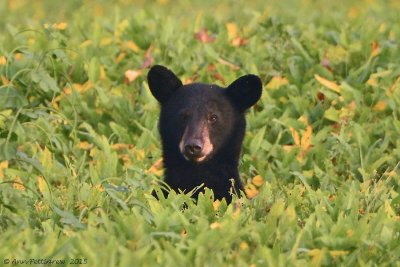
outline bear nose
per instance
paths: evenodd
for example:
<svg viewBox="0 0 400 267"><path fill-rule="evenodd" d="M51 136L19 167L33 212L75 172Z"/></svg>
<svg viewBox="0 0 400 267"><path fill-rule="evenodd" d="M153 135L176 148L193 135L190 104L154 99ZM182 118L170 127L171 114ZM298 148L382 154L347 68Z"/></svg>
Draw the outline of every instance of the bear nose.
<svg viewBox="0 0 400 267"><path fill-rule="evenodd" d="M193 156L199 156L202 150L202 145L199 141L195 140L190 142L185 145L185 150L186 154Z"/></svg>

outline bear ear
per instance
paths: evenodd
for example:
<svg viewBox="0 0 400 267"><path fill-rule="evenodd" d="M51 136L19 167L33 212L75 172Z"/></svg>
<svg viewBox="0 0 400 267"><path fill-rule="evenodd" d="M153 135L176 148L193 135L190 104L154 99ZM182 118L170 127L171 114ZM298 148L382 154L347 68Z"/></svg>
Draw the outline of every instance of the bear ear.
<svg viewBox="0 0 400 267"><path fill-rule="evenodd" d="M147 77L149 88L153 95L161 104L166 102L173 93L177 89L182 86L182 83L178 77L170 70L163 66L159 65L154 65L150 70Z"/></svg>
<svg viewBox="0 0 400 267"><path fill-rule="evenodd" d="M242 112L249 108L253 105L260 99L262 92L262 83L259 77L255 75L246 75L239 78L229 85L226 90L226 93L228 96L239 109Z"/></svg>

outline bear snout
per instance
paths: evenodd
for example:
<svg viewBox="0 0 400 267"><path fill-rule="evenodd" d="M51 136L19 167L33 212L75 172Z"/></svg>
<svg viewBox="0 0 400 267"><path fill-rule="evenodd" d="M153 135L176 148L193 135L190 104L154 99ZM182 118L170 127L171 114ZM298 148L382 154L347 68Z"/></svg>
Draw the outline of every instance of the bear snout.
<svg viewBox="0 0 400 267"><path fill-rule="evenodd" d="M213 150L213 146L211 142L209 137L209 133L207 127L203 127L200 131L200 133L193 132L188 129L190 127L187 127L180 142L179 147L180 150L185 159L189 161L198 163L203 161L208 158Z"/></svg>
<svg viewBox="0 0 400 267"><path fill-rule="evenodd" d="M190 141L186 143L184 149L185 147L185 154L188 155L196 157L199 157L203 148L203 143L199 140L190 140Z"/></svg>

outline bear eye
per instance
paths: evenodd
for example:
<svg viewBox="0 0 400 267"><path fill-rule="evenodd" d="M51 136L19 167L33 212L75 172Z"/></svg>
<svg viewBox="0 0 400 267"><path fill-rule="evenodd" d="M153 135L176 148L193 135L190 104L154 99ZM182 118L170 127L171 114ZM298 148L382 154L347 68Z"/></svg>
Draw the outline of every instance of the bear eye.
<svg viewBox="0 0 400 267"><path fill-rule="evenodd" d="M211 114L208 119L209 123L215 123L216 122L218 118L217 115L213 114Z"/></svg>

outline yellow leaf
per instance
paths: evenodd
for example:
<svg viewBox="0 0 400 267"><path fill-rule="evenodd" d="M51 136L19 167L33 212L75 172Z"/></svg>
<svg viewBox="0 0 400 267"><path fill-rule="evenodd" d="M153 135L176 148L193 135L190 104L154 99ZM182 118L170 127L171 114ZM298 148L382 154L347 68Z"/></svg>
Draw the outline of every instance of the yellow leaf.
<svg viewBox="0 0 400 267"><path fill-rule="evenodd" d="M117 63L119 63L125 58L126 54L127 53L120 53L116 59L115 58L115 63L119 64Z"/></svg>
<svg viewBox="0 0 400 267"><path fill-rule="evenodd" d="M314 76L317 81L321 84L329 89L330 89L338 93L341 93L341 89L339 85L338 85L334 82L328 80L316 74Z"/></svg>
<svg viewBox="0 0 400 267"><path fill-rule="evenodd" d="M84 150L88 150L92 148L93 146L93 144L90 144L86 141L82 141L84 142L80 142L79 147L80 149Z"/></svg>
<svg viewBox="0 0 400 267"><path fill-rule="evenodd" d="M3 170L8 169L8 161L6 160L7 161L0 162L0 179L4 179L4 175Z"/></svg>
<svg viewBox="0 0 400 267"><path fill-rule="evenodd" d="M308 125L308 120L306 116L302 115L303 116L299 117L298 121L299 121L303 123L305 124L303 125Z"/></svg>
<svg viewBox="0 0 400 267"><path fill-rule="evenodd" d="M92 40L87 40L85 41L78 46L81 48L83 48L88 46L92 44L93 43Z"/></svg>
<svg viewBox="0 0 400 267"><path fill-rule="evenodd" d="M47 23L46 23L43 25L45 29L54 28L52 29L65 30L67 28L68 24L64 22L60 22L62 23L55 23L51 25L50 25Z"/></svg>
<svg viewBox="0 0 400 267"><path fill-rule="evenodd" d="M100 41L100 46L106 46L112 43L113 42L113 38L109 37L103 37Z"/></svg>
<svg viewBox="0 0 400 267"><path fill-rule="evenodd" d="M243 250L247 250L249 247L247 243L248 242L242 241L240 245L240 249Z"/></svg>
<svg viewBox="0 0 400 267"><path fill-rule="evenodd" d="M141 50L140 49L135 42L131 41L129 41L125 43L126 47L132 50L133 52L137 53Z"/></svg>
<svg viewBox="0 0 400 267"><path fill-rule="evenodd" d="M72 88L76 90L78 93L83 94L87 92L89 90L93 88L93 86L92 82L88 81L83 84L74 83L72 84ZM68 89L66 91L64 88L64 92L67 94L69 94Z"/></svg>
<svg viewBox="0 0 400 267"><path fill-rule="evenodd" d="M101 80L105 80L106 78L106 74L105 69L103 65L100 65L100 75L99 79Z"/></svg>
<svg viewBox="0 0 400 267"><path fill-rule="evenodd" d="M5 56L0 56L0 65L5 65L7 62L7 60Z"/></svg>
<svg viewBox="0 0 400 267"><path fill-rule="evenodd" d="M215 200L213 203L213 208L214 210L218 210L219 207L221 203L220 200Z"/></svg>
<svg viewBox="0 0 400 267"><path fill-rule="evenodd" d="M122 35L129 26L129 21L126 19L124 20L119 23L118 24L115 31L114 32L115 37L119 38L119 37L123 36Z"/></svg>
<svg viewBox="0 0 400 267"><path fill-rule="evenodd" d="M391 96L392 96L395 90L398 89L399 89L400 79L400 77L398 77L394 83L394 84L389 87L386 92L386 95Z"/></svg>
<svg viewBox="0 0 400 267"><path fill-rule="evenodd" d="M341 256L349 254L349 251L339 250L331 250L333 251L329 251L330 255L333 257Z"/></svg>
<svg viewBox="0 0 400 267"><path fill-rule="evenodd" d="M4 76L2 74L1 79L3 85L8 85L9 84L9 80Z"/></svg>
<svg viewBox="0 0 400 267"><path fill-rule="evenodd" d="M391 206L388 200L385 200L384 205L384 210L386 214L389 218L392 218L396 216L396 214L392 207Z"/></svg>
<svg viewBox="0 0 400 267"><path fill-rule="evenodd" d="M346 231L346 235L349 237L353 236L354 232L352 229L350 229Z"/></svg>
<svg viewBox="0 0 400 267"><path fill-rule="evenodd" d="M350 8L348 12L348 17L351 19L353 19L357 18L360 12L360 10L356 7L354 6Z"/></svg>
<svg viewBox="0 0 400 267"><path fill-rule="evenodd" d="M307 150L310 146L311 145L310 143L312 132L312 128L309 124L306 128L306 132L303 135L301 139L301 150L303 151Z"/></svg>
<svg viewBox="0 0 400 267"><path fill-rule="evenodd" d="M233 219L237 219L239 216L241 212L240 207L241 206L237 207L235 211L232 213L232 217Z"/></svg>
<svg viewBox="0 0 400 267"><path fill-rule="evenodd" d="M308 255L312 257L312 261L313 265L320 266L323 258L324 256L324 252L320 249L313 249L308 252Z"/></svg>
<svg viewBox="0 0 400 267"><path fill-rule="evenodd" d="M379 28L379 32L382 33L384 33L386 31L387 27L386 23L381 23L383 24L380 24Z"/></svg>
<svg viewBox="0 0 400 267"><path fill-rule="evenodd" d="M378 103L374 105L373 110L376 111L382 111L386 109L387 105L386 101L381 100L377 102Z"/></svg>
<svg viewBox="0 0 400 267"><path fill-rule="evenodd" d="M299 133L293 128L291 126L290 131L294 140L296 146L300 146L301 145Z"/></svg>
<svg viewBox="0 0 400 267"><path fill-rule="evenodd" d="M65 30L67 28L68 24L65 22L60 22L62 23L53 24L54 28L58 29L59 30Z"/></svg>
<svg viewBox="0 0 400 267"><path fill-rule="evenodd" d="M250 184L245 187L245 191L247 198L251 199L258 195L259 193L259 192L255 187L254 185Z"/></svg>
<svg viewBox="0 0 400 267"><path fill-rule="evenodd" d="M31 46L35 44L36 43L36 39L32 38L29 38L28 40L28 44Z"/></svg>
<svg viewBox="0 0 400 267"><path fill-rule="evenodd" d="M137 79L137 77L139 77L142 73L141 71L131 70L127 70L125 73L125 77L128 82L130 83Z"/></svg>
<svg viewBox="0 0 400 267"><path fill-rule="evenodd" d="M103 184L95 184L97 185L93 185L93 188L98 191L100 192L104 192L105 191L103 186L101 185Z"/></svg>
<svg viewBox="0 0 400 267"><path fill-rule="evenodd" d="M252 182L254 185L259 187L263 185L264 183L264 179L259 175L255 175L257 176L253 177Z"/></svg>
<svg viewBox="0 0 400 267"><path fill-rule="evenodd" d="M296 146L290 145L283 145L282 147L284 151L289 152L293 150Z"/></svg>
<svg viewBox="0 0 400 267"><path fill-rule="evenodd" d="M163 160L162 158L158 160L147 170L146 171L147 173L151 173L157 175L157 176L161 176L163 173Z"/></svg>
<svg viewBox="0 0 400 267"><path fill-rule="evenodd" d="M294 220L297 218L296 212L294 207L293 205L289 205L286 210L286 214L288 215L289 219L293 221Z"/></svg>
<svg viewBox="0 0 400 267"><path fill-rule="evenodd" d="M42 192L42 194L47 190L47 186L46 181L43 177L44 176L39 176L38 179L38 187L41 194Z"/></svg>
<svg viewBox="0 0 400 267"><path fill-rule="evenodd" d="M135 153L136 157L139 161L144 159L145 155L145 153L143 149L137 149L139 150L135 150Z"/></svg>
<svg viewBox="0 0 400 267"><path fill-rule="evenodd" d="M210 224L210 228L213 229L217 229L222 227L221 223L217 222L213 222L215 223Z"/></svg>
<svg viewBox="0 0 400 267"><path fill-rule="evenodd" d="M22 181L20 177L18 176L16 176L14 181L13 188L17 190L23 191L25 190L25 186L24 186Z"/></svg>
<svg viewBox="0 0 400 267"><path fill-rule="evenodd" d="M374 41L373 43L372 41L371 48L371 57L377 57L375 56L379 55L380 51L380 48L378 42Z"/></svg>
<svg viewBox="0 0 400 267"><path fill-rule="evenodd" d="M266 86L267 89L277 89L284 85L288 84L289 82L287 78L279 76L274 76Z"/></svg>
<svg viewBox="0 0 400 267"><path fill-rule="evenodd" d="M129 144L119 143L114 143L116 144L112 144L111 147L113 149L117 150L121 150L129 148L130 146Z"/></svg>
<svg viewBox="0 0 400 267"><path fill-rule="evenodd" d="M227 23L226 26L228 34L228 37L230 40L236 37L237 37L237 27L235 23Z"/></svg>
<svg viewBox="0 0 400 267"><path fill-rule="evenodd" d="M37 212L41 212L46 209L47 211L48 207L48 206L43 203L43 201L37 201L34 203L34 207L36 211Z"/></svg>
<svg viewBox="0 0 400 267"><path fill-rule="evenodd" d="M22 59L23 55L22 53L15 53L14 56L17 61L21 59Z"/></svg>
<svg viewBox="0 0 400 267"><path fill-rule="evenodd" d="M239 37L234 37L236 38L232 39L231 44L232 46L237 47L245 45L248 43L248 40L238 36Z"/></svg>

